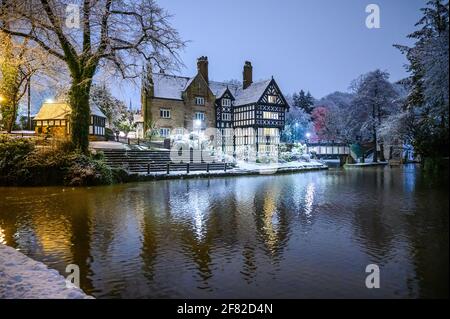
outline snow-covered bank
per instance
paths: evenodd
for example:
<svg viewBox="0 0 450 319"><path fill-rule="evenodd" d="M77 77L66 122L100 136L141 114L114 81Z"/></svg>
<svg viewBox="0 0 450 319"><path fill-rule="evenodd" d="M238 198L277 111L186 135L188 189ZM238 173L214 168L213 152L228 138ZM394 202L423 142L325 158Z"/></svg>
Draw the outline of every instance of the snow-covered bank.
<svg viewBox="0 0 450 319"><path fill-rule="evenodd" d="M65 278L59 274L56 270L50 269L44 264L36 261L28 257L16 250L6 245L0 244L0 299L87 299L92 298L84 293L81 289L75 287L67 288Z"/></svg>
<svg viewBox="0 0 450 319"><path fill-rule="evenodd" d="M384 166L388 164L388 162L367 162L363 163L347 164L346 165L345 163L344 168L361 168L365 167L380 166Z"/></svg>
<svg viewBox="0 0 450 319"><path fill-rule="evenodd" d="M286 169L297 169L320 168L326 168L327 166L321 162L313 161L305 162L307 161L296 161L281 163L269 163L265 164L257 163L252 162L238 161L235 170L242 171L247 171L251 172L256 171L276 171Z"/></svg>
<svg viewBox="0 0 450 319"><path fill-rule="evenodd" d="M225 170L197 171L191 171L188 173L185 171L171 171L168 175L166 172L144 173L139 173L129 174L127 182L136 182L157 180L176 179L201 178L228 177L235 177L251 175L266 175L290 173L304 172L322 170L328 169L328 167L322 163L314 161L306 162L273 163L268 164L250 163L238 161L237 166L234 168Z"/></svg>

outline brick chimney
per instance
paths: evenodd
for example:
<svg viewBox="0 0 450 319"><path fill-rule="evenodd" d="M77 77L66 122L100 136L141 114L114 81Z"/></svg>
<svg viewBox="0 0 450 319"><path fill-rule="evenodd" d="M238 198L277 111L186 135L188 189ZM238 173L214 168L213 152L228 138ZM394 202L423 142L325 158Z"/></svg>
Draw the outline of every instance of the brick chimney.
<svg viewBox="0 0 450 319"><path fill-rule="evenodd" d="M243 72L243 89L245 89L251 85L252 83L252 67L251 62L247 61L246 60L244 65Z"/></svg>
<svg viewBox="0 0 450 319"><path fill-rule="evenodd" d="M205 56L200 56L197 61L197 65L198 73L200 73L203 77L207 83L209 83L208 70L208 58Z"/></svg>

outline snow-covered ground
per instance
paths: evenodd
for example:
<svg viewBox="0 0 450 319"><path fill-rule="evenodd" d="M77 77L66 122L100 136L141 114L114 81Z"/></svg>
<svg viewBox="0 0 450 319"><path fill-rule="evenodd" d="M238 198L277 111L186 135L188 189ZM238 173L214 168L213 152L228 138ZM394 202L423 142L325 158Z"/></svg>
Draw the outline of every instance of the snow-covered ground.
<svg viewBox="0 0 450 319"><path fill-rule="evenodd" d="M65 278L59 274L56 270L50 269L44 264L36 261L26 256L20 252L6 245L0 244L0 299L85 299L92 298L84 293L81 289L75 287L67 288Z"/></svg>
<svg viewBox="0 0 450 319"><path fill-rule="evenodd" d="M269 163L265 164L252 162L238 161L237 164L237 169L244 170L252 171L259 170L268 170L287 169L316 168L327 167L323 163L316 161L308 161L310 162L302 161L296 161L281 163Z"/></svg>
<svg viewBox="0 0 450 319"><path fill-rule="evenodd" d="M387 165L388 163L387 161L381 162L382 161L378 162L367 162L361 163L361 162L353 164L345 164L345 167L357 167L374 166L380 166Z"/></svg>
<svg viewBox="0 0 450 319"><path fill-rule="evenodd" d="M172 171L168 174L164 171L152 173L149 175L146 173L141 173L140 175L157 176L161 177L168 176L176 177L193 176L212 176L217 175L222 176L226 175L233 176L240 176L248 174L248 175L258 173L263 174L274 174L278 172L301 171L305 171L315 169L326 169L327 165L317 161L303 162L273 163L268 164L256 163L251 163L243 161L237 161L235 168L229 169L225 172L224 170L210 170L208 173L206 170L198 171L190 171L189 175L186 171Z"/></svg>
<svg viewBox="0 0 450 319"><path fill-rule="evenodd" d="M96 149L109 149L130 150L131 148L126 144L118 142L112 141L91 141L90 143L90 147Z"/></svg>

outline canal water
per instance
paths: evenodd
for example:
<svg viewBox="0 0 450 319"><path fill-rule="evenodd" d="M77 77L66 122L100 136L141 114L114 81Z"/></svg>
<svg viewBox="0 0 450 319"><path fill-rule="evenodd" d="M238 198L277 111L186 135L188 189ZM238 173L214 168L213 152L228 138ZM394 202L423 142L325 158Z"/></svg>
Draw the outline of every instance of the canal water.
<svg viewBox="0 0 450 319"><path fill-rule="evenodd" d="M64 275L67 264L76 264L80 267L82 289L98 298L318 298L415 298L448 297L449 225L448 172L438 176L425 174L417 165L393 168L385 167L346 170L342 169L293 174L228 178L160 181L91 188L0 188L0 241L58 270ZM380 270L380 289L368 289L365 284L368 264L377 264Z"/></svg>

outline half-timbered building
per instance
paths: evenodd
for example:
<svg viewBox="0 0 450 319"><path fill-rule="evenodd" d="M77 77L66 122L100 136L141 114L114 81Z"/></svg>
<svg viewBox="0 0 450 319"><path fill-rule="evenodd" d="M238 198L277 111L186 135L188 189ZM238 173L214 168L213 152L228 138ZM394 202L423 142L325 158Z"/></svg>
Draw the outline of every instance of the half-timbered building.
<svg viewBox="0 0 450 319"><path fill-rule="evenodd" d="M216 144L222 151L231 154L246 156L250 153L259 154L276 152L285 123L285 112L289 111L289 106L276 82L273 78L263 81L253 82L252 75L253 71L251 63L246 61L244 65L242 85L231 82L225 82L209 81L207 57L200 57L197 62L198 72L193 78L169 75L162 73L148 73L143 85L142 102L142 109L145 125L152 123L158 127L161 136L166 137L179 133L180 128L190 131L203 131L208 127L213 127L217 129Z"/></svg>

